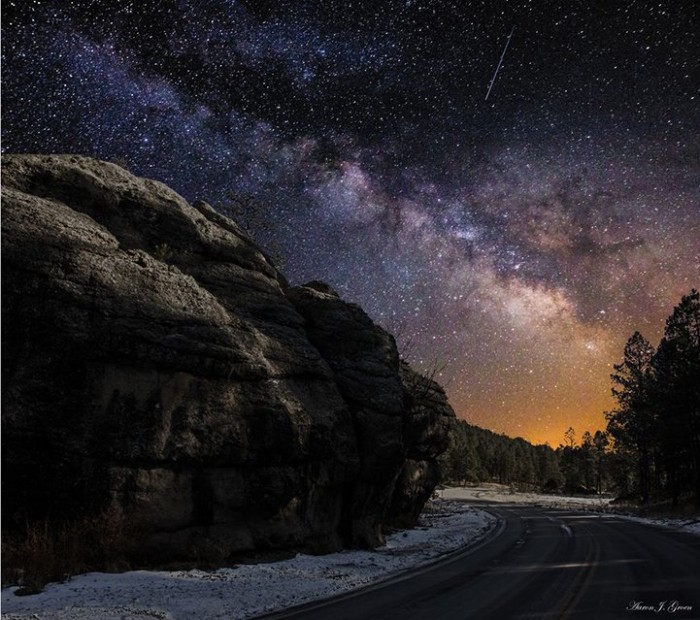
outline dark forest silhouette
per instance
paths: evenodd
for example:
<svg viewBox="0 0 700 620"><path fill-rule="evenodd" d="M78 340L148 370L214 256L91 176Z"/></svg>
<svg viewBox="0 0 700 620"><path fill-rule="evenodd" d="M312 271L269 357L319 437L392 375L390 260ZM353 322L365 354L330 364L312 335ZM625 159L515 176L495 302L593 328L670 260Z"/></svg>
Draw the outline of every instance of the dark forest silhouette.
<svg viewBox="0 0 700 620"><path fill-rule="evenodd" d="M691 495L700 506L700 293L693 289L690 294L683 297L666 321L665 332L656 350L638 331L632 335L625 346L623 361L615 366L613 394L618 402L617 408L607 414L609 432L614 441L614 451L622 465L626 466L628 491L638 493L641 503L670 498L674 506Z"/></svg>

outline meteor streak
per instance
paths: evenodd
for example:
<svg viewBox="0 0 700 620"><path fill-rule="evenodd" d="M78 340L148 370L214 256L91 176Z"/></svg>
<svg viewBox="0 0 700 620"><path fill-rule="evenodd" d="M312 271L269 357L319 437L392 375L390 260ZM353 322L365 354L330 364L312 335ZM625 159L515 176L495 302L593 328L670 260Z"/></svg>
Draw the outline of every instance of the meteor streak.
<svg viewBox="0 0 700 620"><path fill-rule="evenodd" d="M515 27L514 25L508 37L506 42L501 56L491 81L486 95L485 100L488 100L489 95L496 80L499 71L503 62L505 55L514 32Z"/></svg>

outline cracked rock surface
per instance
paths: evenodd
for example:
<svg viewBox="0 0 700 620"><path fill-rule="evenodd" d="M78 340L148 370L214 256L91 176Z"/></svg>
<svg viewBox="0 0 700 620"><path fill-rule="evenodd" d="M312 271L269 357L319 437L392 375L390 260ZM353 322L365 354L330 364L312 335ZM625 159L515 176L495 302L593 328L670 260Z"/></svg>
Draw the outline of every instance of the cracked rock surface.
<svg viewBox="0 0 700 620"><path fill-rule="evenodd" d="M413 523L439 478L435 459L445 449L454 414L439 386L400 363L393 337L374 323L358 306L343 301L329 286L318 282L292 288L242 228L201 201L192 205L162 183L137 177L113 164L73 155L11 155L2 157L2 332L3 518L8 528L43 517L57 518L115 509L137 525L140 546L162 560L232 555L266 549L304 549L317 552L381 545L383 525Z"/></svg>

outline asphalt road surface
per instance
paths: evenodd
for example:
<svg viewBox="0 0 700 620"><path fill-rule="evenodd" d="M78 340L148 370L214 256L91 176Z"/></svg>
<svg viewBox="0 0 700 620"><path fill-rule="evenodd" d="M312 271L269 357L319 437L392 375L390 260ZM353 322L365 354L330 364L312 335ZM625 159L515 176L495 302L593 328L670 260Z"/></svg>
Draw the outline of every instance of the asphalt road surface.
<svg viewBox="0 0 700 620"><path fill-rule="evenodd" d="M467 552L458 554L432 566L323 603L314 603L268 617L304 620L446 620L530 618L534 619L567 618L578 620L657 618L700 619L700 537L692 534L609 517L605 515L499 504L482 506L502 519L495 536Z"/></svg>

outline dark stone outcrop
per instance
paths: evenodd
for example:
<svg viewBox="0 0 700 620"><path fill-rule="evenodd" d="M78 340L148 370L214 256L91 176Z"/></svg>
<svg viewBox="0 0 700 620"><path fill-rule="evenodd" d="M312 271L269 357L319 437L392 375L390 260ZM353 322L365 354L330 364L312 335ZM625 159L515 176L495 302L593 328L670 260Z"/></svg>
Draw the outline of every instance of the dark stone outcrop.
<svg viewBox="0 0 700 620"><path fill-rule="evenodd" d="M3 518L7 527L34 518L65 518L114 507L139 526L142 549L162 559L221 556L268 548L302 548L322 552L346 546L373 546L381 543L383 524L412 524L437 480L436 457L444 448L454 415L440 387L400 364L393 337L372 322L358 306L342 301L328 285L316 281L293 289L242 229L204 203L190 204L161 183L135 177L116 165L78 156L4 156L2 173L2 330Z"/></svg>
<svg viewBox="0 0 700 620"><path fill-rule="evenodd" d="M396 527L414 527L425 501L429 499L440 479L440 472L436 459L448 448L450 432L454 424L454 413L441 386L430 377L423 376L413 370L403 361L400 367L400 374L405 395L405 414L408 418L404 426L405 458L395 485L390 506L386 519L387 523Z"/></svg>

